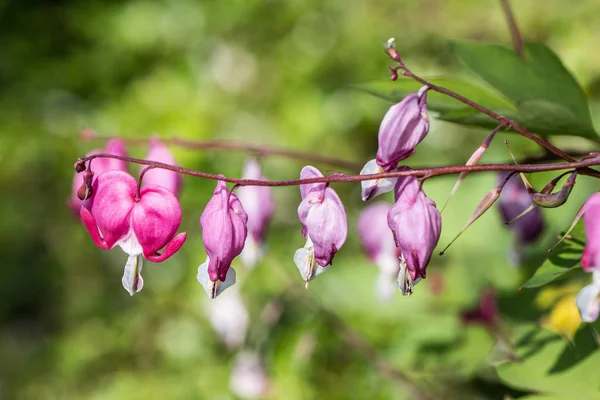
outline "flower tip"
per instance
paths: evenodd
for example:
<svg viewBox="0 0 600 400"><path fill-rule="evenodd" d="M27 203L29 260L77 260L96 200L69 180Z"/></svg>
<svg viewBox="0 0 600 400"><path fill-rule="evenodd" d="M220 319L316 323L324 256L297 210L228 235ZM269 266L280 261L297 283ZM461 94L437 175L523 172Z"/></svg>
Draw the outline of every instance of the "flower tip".
<svg viewBox="0 0 600 400"><path fill-rule="evenodd" d="M229 268L224 281L217 280L213 281L209 278L208 267L210 260L208 256L206 261L198 267L197 280L202 286L209 297L209 298L214 299L218 296L224 291L228 288L236 283L236 273L233 268Z"/></svg>

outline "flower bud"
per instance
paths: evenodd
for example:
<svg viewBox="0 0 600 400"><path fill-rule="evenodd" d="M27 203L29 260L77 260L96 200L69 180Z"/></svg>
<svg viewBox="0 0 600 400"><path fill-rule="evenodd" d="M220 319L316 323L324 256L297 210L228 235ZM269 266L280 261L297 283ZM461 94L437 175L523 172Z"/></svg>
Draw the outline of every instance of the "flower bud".
<svg viewBox="0 0 600 400"><path fill-rule="evenodd" d="M396 245L399 249L400 255L400 271L398 279L398 286L404 295L411 294L414 284L426 276L426 269L435 247L438 243L441 231L441 216L434 202L426 196L416 178L408 176L399 178L395 188L395 203L388 213L388 226L392 230Z"/></svg>
<svg viewBox="0 0 600 400"><path fill-rule="evenodd" d="M74 215L79 216L81 206L91 211L94 197L94 193L90 190L94 180L88 185L83 180L90 176L79 173L86 170L85 164L77 162L75 166L76 170L72 186L72 193L68 203ZM88 173L93 173L93 177L97 178L103 173L108 171L117 170L126 171L127 167L126 162L121 160L101 157L88 161L92 168L87 168ZM106 142L104 149L99 149L89 152L87 156L104 153L121 156L127 156L125 144L122 140L116 139L112 139ZM86 199L81 199L80 195L84 196ZM85 184L88 190L84 189Z"/></svg>
<svg viewBox="0 0 600 400"><path fill-rule="evenodd" d="M315 184L310 186L305 186L300 188L303 199L298 209L298 215L303 228L302 233L307 239L305 247L297 251L294 257L295 262L306 282L312 279L330 265L335 255L344 243L347 235L348 227L345 209L336 192L323 184ZM304 167L303 173L306 177L308 170L312 174L320 172L312 167Z"/></svg>
<svg viewBox="0 0 600 400"><path fill-rule="evenodd" d="M235 283L235 271L230 268L233 259L241 253L247 236L247 215L242 205L235 194L227 190L225 182L219 181L212 197L202 214L200 220L200 224L202 228L202 238L207 256L206 262L199 266L197 278L211 298L215 297L228 287Z"/></svg>
<svg viewBox="0 0 600 400"><path fill-rule="evenodd" d="M244 249L241 254L241 258L244 264L248 267L253 267L262 257L265 235L275 209L275 203L272 192L272 188L267 186L243 186L238 189L237 195L247 214L248 218L247 226L248 233ZM243 179L267 180L261 173L259 164L255 159L251 159L246 162L243 173Z"/></svg>
<svg viewBox="0 0 600 400"><path fill-rule="evenodd" d="M587 240L581 261L581 265L585 271L600 271L600 193L596 193L589 197L583 207L583 218L586 236Z"/></svg>
<svg viewBox="0 0 600 400"><path fill-rule="evenodd" d="M515 233L517 242L522 243L532 243L543 233L544 222L541 210L539 208L535 208L518 219L512 220L533 204L529 194L526 188L516 175L508 180L503 188L498 201L498 205L502 219L505 224L512 222L507 226ZM504 172L499 175L499 181L502 182L508 177L509 172Z"/></svg>
<svg viewBox="0 0 600 400"><path fill-rule="evenodd" d="M315 183L313 184L304 184L300 185L301 198L304 199L310 192L314 191L322 193L325 189L327 185L326 183ZM300 175L300 179L307 179L323 177L323 174L316 168L312 166L305 166L301 171Z"/></svg>
<svg viewBox="0 0 600 400"><path fill-rule="evenodd" d="M148 185L156 185L164 187L176 196L179 196L182 186L183 181L182 177L179 173L161 168L152 168L144 174L143 181L143 186ZM149 149L145 160L159 162L170 165L177 166L176 162L169 148L153 136L150 140Z"/></svg>
<svg viewBox="0 0 600 400"><path fill-rule="evenodd" d="M379 130L379 145L376 159L378 165L382 167L385 171L390 171L396 168L398 162L408 157L414 153L416 147L424 138L429 130L429 121L427 113L426 94L429 87L423 86L418 93L413 93L407 96L399 103L391 107L384 117Z"/></svg>

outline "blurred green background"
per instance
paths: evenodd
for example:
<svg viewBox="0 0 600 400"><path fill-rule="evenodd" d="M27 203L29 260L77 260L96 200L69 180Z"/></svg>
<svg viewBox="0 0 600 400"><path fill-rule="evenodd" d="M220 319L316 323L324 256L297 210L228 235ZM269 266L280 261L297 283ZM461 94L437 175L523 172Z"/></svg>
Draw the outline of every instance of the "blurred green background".
<svg viewBox="0 0 600 400"><path fill-rule="evenodd" d="M430 392L443 399L501 399L508 394L516 398L536 391L497 375L494 366L495 341L482 326L463 326L459 312L476 306L482 288L493 287L498 291L503 324L510 333L545 319L554 300L541 301L538 290L517 290L589 194L599 189L596 182L581 176L566 207L544 211L548 228L536 247L525 251L523 269L510 264L514 241L493 210L478 221L443 257L434 256L427 276L410 299L397 294L391 303L380 303L375 292L376 269L362 254L354 223L362 205L359 185L336 185L348 212L351 232L332 269L312 282L307 292L292 260L294 251L304 244L296 212L299 201L298 188L278 188L275 192L278 209L268 237L269 255L251 272L234 261L239 283L222 297L240 297L248 314L248 332L243 331L244 311L233 322L244 343L225 346L206 316L210 301L195 278L197 266L205 260L198 220L215 183L187 177L181 201L184 213L181 231L189 232L185 248L165 263L145 265L145 289L132 298L120 286L125 256L120 250L100 251L66 206L76 158L103 144L79 141L79 131L88 127L101 134L146 137L153 133L196 139L234 139L332 155L363 163L376 154L378 126L389 103L347 87L352 84L387 78L390 61L382 51L382 43L393 36L406 63L423 76L456 76L476 80L450 54L449 40L459 39L510 45L510 37L497 0L265 1L6 1L0 1L0 251L0 399L211 399L252 398L248 384L238 384L241 378L256 384L264 372L266 398L303 399L415 398L406 383L387 375L347 333L363 337L378 354ZM600 128L600 62L599 45L600 5L597 0L518 0L512 4L525 38L545 43L558 53L589 95L593 118ZM433 121L430 133L407 164L425 166L464 163L488 133L484 131ZM493 173L469 176L444 214L441 245L446 245L497 180ZM172 148L181 166L239 177L246 154ZM518 156L541 154L539 148L507 133L496 139L484 162L510 161L501 139L507 136ZM271 179L295 178L303 163L271 157L263 161L264 173ZM259 357L263 368L249 368L256 376L231 378L241 351ZM424 189L439 205L443 204L455 179L448 177L428 181ZM592 149L591 143L571 137L553 139L556 144L575 150ZM216 304L219 315L233 315L233 308L225 301ZM526 381L538 368L528 366L517 374ZM586 280L570 281L575 289L560 289L572 295ZM144 158L146 148L131 147L130 154ZM533 177L541 188L552 174ZM571 300L563 315L575 312Z"/></svg>

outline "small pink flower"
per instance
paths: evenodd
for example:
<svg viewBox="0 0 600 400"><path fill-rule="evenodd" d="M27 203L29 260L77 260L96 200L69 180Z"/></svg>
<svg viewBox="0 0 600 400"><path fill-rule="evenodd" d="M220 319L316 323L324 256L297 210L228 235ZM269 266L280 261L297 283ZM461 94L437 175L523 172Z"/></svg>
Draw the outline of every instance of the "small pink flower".
<svg viewBox="0 0 600 400"><path fill-rule="evenodd" d="M420 280L426 276L426 269L435 247L438 243L441 231L441 216L434 202L425 195L421 188L417 179L409 176L398 179L395 189L395 203L388 213L388 224L394 235L395 242L400 252L400 273L398 279L398 286L404 295L411 294L414 286Z"/></svg>
<svg viewBox="0 0 600 400"><path fill-rule="evenodd" d="M238 189L237 195L245 210L248 216L247 229L248 227L248 233L244 249L240 256L244 264L248 267L253 267L262 257L265 237L268 226L273 216L275 209L275 200L274 200L271 187L263 186L243 186ZM259 163L255 159L250 159L245 163L243 174L244 179L266 180L261 172Z"/></svg>
<svg viewBox="0 0 600 400"><path fill-rule="evenodd" d="M182 176L176 172L160 168L153 168L144 174L143 182L143 186L150 185L156 185L164 187L176 196L180 194L183 182ZM156 138L154 137L150 139L149 149L146 160L159 162L175 166L177 165L176 161L168 147L161 142Z"/></svg>
<svg viewBox="0 0 600 400"><path fill-rule="evenodd" d="M308 240L303 248L297 250L294 256L294 260L303 277L307 282L326 270L330 265L335 255L344 243L347 236L348 227L345 209L336 192L323 184L301 185L300 189L303 199L298 209L298 215L303 227L302 234ZM300 178L306 178L309 174L305 172L310 170L310 175L321 176L320 172L313 167L305 167Z"/></svg>
<svg viewBox="0 0 600 400"><path fill-rule="evenodd" d="M76 173L73 180L71 197L68 202L70 208L74 215L79 216L81 206L91 210L94 198L94 192L91 197L85 200L80 200L76 194L84 182L84 172L81 173ZM97 158L91 161L91 169L96 177L107 171L116 170L127 171L127 163L121 160L110 158ZM127 152L123 141L119 139L112 139L108 141L103 149L94 150L88 153L87 156L96 154L105 153L121 156L127 156Z"/></svg>
<svg viewBox="0 0 600 400"><path fill-rule="evenodd" d="M381 123L378 136L379 144L376 160L378 165L382 167L386 172L395 169L399 161L403 160L413 154L417 145L424 139L429 130L429 119L427 113L426 95L429 88L425 86L417 93L413 93L407 96L399 103L391 107L384 117Z"/></svg>
<svg viewBox="0 0 600 400"><path fill-rule="evenodd" d="M131 175L122 171L108 171L98 176L93 183L93 190L96 196L90 212L85 206L80 209L81 219L95 244L102 249L110 249L118 245L129 255L122 282L125 289L132 295L143 288L143 280L141 276L142 264L142 257L153 262L161 262L167 259L180 249L186 238L186 233L175 234L181 222L181 211L179 203L172 193L160 186L150 185L141 189L139 198L137 198L137 182ZM164 247L163 253L158 252Z"/></svg>
<svg viewBox="0 0 600 400"><path fill-rule="evenodd" d="M207 256L207 260L199 266L197 278L209 296L214 298L227 288L235 283L235 271L230 267L233 259L242 252L247 234L247 215L237 196L228 190L225 182L219 180L213 195L202 214L200 220L200 224L202 228L202 238Z"/></svg>

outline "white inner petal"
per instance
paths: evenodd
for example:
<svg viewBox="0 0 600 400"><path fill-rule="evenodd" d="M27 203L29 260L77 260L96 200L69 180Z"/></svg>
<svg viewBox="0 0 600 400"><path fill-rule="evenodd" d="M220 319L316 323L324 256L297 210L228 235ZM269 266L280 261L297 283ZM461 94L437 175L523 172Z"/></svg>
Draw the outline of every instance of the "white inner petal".
<svg viewBox="0 0 600 400"><path fill-rule="evenodd" d="M214 299L219 295L226 289L236 283L236 273L233 268L229 268L226 277L225 281L222 282L218 280L215 282L211 281L208 274L209 257L207 256L206 261L198 267L197 279L202 286L209 297Z"/></svg>
<svg viewBox="0 0 600 400"><path fill-rule="evenodd" d="M302 277L306 283L306 287L308 287L308 282L316 277L330 268L330 264L324 267L319 265L314 258L314 246L312 241L308 235L307 237L307 241L304 247L296 251L294 255L294 261Z"/></svg>
<svg viewBox="0 0 600 400"><path fill-rule="evenodd" d="M361 181L361 194L363 201L366 201L381 194L386 193L392 190L396 184L397 178L384 178L382 179L376 179ZM380 173L385 171L377 164L375 159L367 162L359 174L364 175Z"/></svg>
<svg viewBox="0 0 600 400"><path fill-rule="evenodd" d="M125 253L131 256L136 255L142 254L143 252L142 248L132 228L131 227L127 235L116 243L116 244L120 246Z"/></svg>
<svg viewBox="0 0 600 400"><path fill-rule="evenodd" d="M594 283L586 286L578 293L576 300L576 304L579 310L582 320L586 322L594 322L598 317L600 310L600 287Z"/></svg>
<svg viewBox="0 0 600 400"><path fill-rule="evenodd" d="M124 268L124 273L122 278L122 282L123 286L129 293L132 296L137 292L141 291L143 287L143 279L141 275L142 268L143 264L143 257L139 254L137 255L130 255L127 260L126 264Z"/></svg>
<svg viewBox="0 0 600 400"><path fill-rule="evenodd" d="M400 269L398 275L397 284L398 288L404 296L409 296L413 294L413 290L415 285L422 279L420 278L415 279L417 280L413 280L410 275L405 259L402 254L400 257Z"/></svg>

